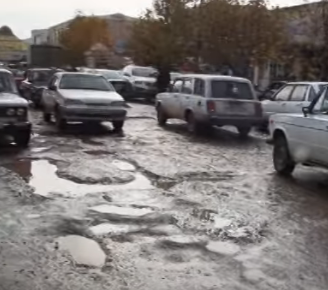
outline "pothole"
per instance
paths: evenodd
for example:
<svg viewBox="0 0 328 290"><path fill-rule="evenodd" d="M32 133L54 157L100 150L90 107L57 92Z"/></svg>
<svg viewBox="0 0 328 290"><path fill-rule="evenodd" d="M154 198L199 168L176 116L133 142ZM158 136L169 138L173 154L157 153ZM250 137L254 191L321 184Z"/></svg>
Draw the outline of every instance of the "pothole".
<svg viewBox="0 0 328 290"><path fill-rule="evenodd" d="M43 196L56 195L68 197L77 197L87 195L87 194L108 192L124 190L148 190L154 188L150 180L142 174L137 172L134 175L135 179L129 183L123 184L112 184L108 185L98 184L83 184L59 177L57 174L58 169L56 165L47 160L41 160L21 159L5 165L4 166L20 175L34 190L35 193Z"/></svg>

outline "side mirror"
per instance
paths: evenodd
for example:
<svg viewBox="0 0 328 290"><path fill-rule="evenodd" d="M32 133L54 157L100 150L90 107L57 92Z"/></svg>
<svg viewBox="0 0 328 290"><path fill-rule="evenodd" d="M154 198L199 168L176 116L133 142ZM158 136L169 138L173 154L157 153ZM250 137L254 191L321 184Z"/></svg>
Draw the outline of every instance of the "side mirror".
<svg viewBox="0 0 328 290"><path fill-rule="evenodd" d="M131 77L131 75L129 73L125 72L122 74L127 77Z"/></svg>
<svg viewBox="0 0 328 290"><path fill-rule="evenodd" d="M307 118L308 114L310 114L310 110L309 107L304 107L303 106L302 111L304 115L305 118L306 116Z"/></svg>
<svg viewBox="0 0 328 290"><path fill-rule="evenodd" d="M53 85L51 85L47 88L52 91L56 91L57 89L57 87Z"/></svg>

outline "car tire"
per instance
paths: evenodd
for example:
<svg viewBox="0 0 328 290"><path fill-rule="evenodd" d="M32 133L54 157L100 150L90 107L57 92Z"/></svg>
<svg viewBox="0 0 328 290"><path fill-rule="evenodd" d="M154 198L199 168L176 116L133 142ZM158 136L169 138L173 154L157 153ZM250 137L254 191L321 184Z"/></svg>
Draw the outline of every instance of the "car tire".
<svg viewBox="0 0 328 290"><path fill-rule="evenodd" d="M186 122L187 120L187 128L189 133L194 134L199 134L201 131L201 127L199 123L196 120L193 113L191 112L190 111L187 115Z"/></svg>
<svg viewBox="0 0 328 290"><path fill-rule="evenodd" d="M157 109L157 117L158 125L161 126L165 126L168 118L165 112L164 111L161 107L162 106L158 106Z"/></svg>
<svg viewBox="0 0 328 290"><path fill-rule="evenodd" d="M239 133L240 137L245 138L247 138L251 130L251 127L237 127L237 129Z"/></svg>
<svg viewBox="0 0 328 290"><path fill-rule="evenodd" d="M56 127L60 130L64 130L66 126L66 120L63 118L61 113L59 109L57 108L55 112L55 121Z"/></svg>
<svg viewBox="0 0 328 290"><path fill-rule="evenodd" d="M291 175L294 170L296 165L291 156L289 152L287 141L285 137L281 135L276 137L275 136L274 142L273 155L273 159L274 167L277 173L284 176L288 176Z"/></svg>
<svg viewBox="0 0 328 290"><path fill-rule="evenodd" d="M115 132L116 131L120 131L122 130L124 125L124 121L113 121L112 124Z"/></svg>
<svg viewBox="0 0 328 290"><path fill-rule="evenodd" d="M25 129L27 130L21 130L17 131L15 135L14 136L14 140L17 146L23 148L27 148L29 144L31 136L31 130L29 129Z"/></svg>
<svg viewBox="0 0 328 290"><path fill-rule="evenodd" d="M43 112L43 119L46 123L50 123L51 121L51 114L44 111Z"/></svg>

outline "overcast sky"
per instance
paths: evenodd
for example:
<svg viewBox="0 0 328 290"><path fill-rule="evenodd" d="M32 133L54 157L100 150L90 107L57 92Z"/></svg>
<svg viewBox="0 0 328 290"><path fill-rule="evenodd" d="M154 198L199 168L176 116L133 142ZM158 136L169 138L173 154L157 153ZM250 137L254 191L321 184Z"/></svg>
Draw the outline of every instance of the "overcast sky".
<svg viewBox="0 0 328 290"><path fill-rule="evenodd" d="M77 10L80 10L87 14L110 14L119 12L131 16L139 16L147 7L151 6L152 0L57 0L53 1L39 0L0 0L1 4L0 13L0 26L5 25L10 26L15 34L21 38L29 38L31 34L31 29L39 29L46 28L64 21L74 16ZM275 4L279 4L285 6L295 4L300 4L304 2L304 0L273 0Z"/></svg>

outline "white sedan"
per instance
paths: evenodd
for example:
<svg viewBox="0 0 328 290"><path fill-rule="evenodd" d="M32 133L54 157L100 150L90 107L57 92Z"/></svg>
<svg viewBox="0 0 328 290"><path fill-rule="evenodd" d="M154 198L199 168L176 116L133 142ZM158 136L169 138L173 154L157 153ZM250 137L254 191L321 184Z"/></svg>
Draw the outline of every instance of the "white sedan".
<svg viewBox="0 0 328 290"><path fill-rule="evenodd" d="M61 72L55 74L50 81L48 88L44 90L42 98L44 121L50 122L52 114L55 118L55 123L59 129L63 129L68 122L99 122L108 121L112 123L115 130L121 130L124 124L127 112L124 100L115 90L111 84L107 82L105 78L99 75L84 73L78 73Z"/></svg>

